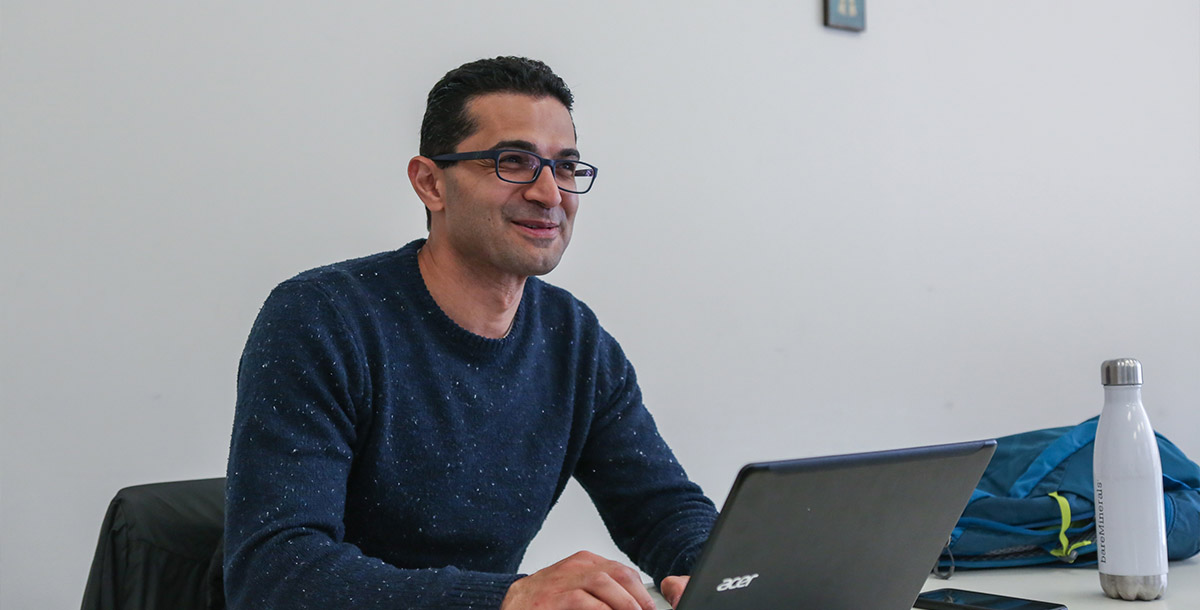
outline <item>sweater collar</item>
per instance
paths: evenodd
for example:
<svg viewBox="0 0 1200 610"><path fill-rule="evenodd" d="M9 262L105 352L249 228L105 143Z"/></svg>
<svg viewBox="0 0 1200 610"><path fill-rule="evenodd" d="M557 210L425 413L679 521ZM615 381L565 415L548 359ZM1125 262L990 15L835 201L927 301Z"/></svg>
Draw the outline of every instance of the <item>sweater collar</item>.
<svg viewBox="0 0 1200 610"><path fill-rule="evenodd" d="M527 313L534 298L533 294L540 288L540 280L533 277L527 279L522 296L507 336L497 339L485 337L469 331L458 324L443 311L429 291L421 275L416 254L427 241L423 238L410 242L399 251L405 277L412 278L412 292L426 322L442 336L465 349L470 354L482 354L499 353L521 342L527 332Z"/></svg>

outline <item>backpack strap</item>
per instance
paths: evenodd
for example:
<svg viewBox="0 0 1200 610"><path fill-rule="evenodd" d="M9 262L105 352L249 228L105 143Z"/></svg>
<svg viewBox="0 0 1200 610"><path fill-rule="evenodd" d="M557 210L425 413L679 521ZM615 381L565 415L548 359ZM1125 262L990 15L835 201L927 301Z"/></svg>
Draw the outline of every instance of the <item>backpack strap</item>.
<svg viewBox="0 0 1200 610"><path fill-rule="evenodd" d="M1035 487L1064 461L1081 449L1094 441L1097 424L1096 419L1091 419L1076 426L1046 447L1009 489L1008 496L1015 498L1024 498L1029 496Z"/></svg>
<svg viewBox="0 0 1200 610"><path fill-rule="evenodd" d="M1073 563L1078 555L1078 549L1092 544L1092 540L1081 540L1071 545L1066 533L1072 524L1070 505L1067 500L1056 492L1047 494L1057 501L1061 512L1062 521L1058 537L1062 548L1050 549L1050 554L1068 563Z"/></svg>

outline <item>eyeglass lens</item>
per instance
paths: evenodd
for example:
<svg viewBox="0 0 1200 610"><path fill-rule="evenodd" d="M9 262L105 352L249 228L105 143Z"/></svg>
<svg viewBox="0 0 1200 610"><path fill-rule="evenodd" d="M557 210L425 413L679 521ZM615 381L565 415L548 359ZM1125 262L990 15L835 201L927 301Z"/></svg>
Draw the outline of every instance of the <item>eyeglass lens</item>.
<svg viewBox="0 0 1200 610"><path fill-rule="evenodd" d="M541 159L536 155L520 151L504 151L497 160L496 165L497 175L503 180L515 183L530 183L535 180L542 165ZM553 170L555 181L562 189L573 192L584 192L589 189L595 175L595 169L587 164L569 160L556 160Z"/></svg>

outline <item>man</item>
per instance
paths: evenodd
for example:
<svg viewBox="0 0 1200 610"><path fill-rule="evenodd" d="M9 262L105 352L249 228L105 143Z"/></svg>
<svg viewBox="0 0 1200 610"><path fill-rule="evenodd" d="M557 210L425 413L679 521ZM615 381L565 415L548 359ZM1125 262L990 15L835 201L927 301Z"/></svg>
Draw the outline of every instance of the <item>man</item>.
<svg viewBox="0 0 1200 610"><path fill-rule="evenodd" d="M565 84L541 62L515 57L471 62L447 74L430 93L421 135L421 155L409 161L409 180L427 209L430 236L399 249L306 272L278 286L264 304L243 352L227 482L226 595L231 609L311 608L653 608L636 570L593 554L579 553L526 577L515 574L525 550L572 475L586 488L619 547L657 581L668 600L678 601L693 563L716 518L715 508L679 466L642 403L634 372L615 340L601 328L590 310L568 293L536 279L556 267L569 241L580 195L589 189L597 170L580 160L570 111L573 99Z"/></svg>

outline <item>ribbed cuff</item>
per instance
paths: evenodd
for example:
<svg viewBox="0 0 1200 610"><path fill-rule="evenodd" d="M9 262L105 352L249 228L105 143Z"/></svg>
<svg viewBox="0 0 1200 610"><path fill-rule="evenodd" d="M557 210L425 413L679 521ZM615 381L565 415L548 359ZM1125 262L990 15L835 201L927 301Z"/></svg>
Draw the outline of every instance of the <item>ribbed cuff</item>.
<svg viewBox="0 0 1200 610"><path fill-rule="evenodd" d="M445 594L445 608L467 608L475 610L498 610L502 603L512 583L523 576L518 574L500 574L480 572L461 571L458 575L458 582L449 590Z"/></svg>

